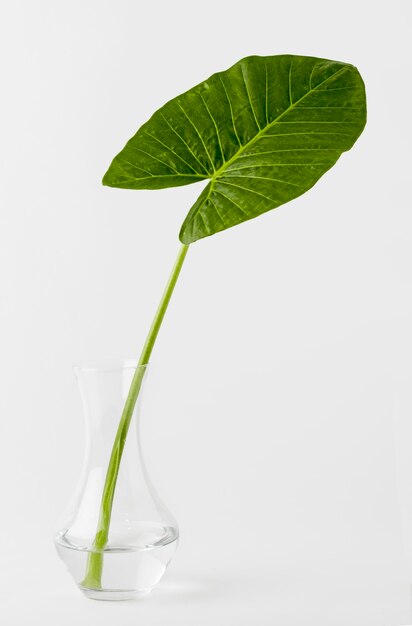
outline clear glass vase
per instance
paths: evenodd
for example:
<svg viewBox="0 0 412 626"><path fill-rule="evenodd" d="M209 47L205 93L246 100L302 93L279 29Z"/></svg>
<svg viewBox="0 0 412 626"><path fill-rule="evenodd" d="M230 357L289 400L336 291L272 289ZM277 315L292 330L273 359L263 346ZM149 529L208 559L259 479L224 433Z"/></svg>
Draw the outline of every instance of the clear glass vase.
<svg viewBox="0 0 412 626"><path fill-rule="evenodd" d="M108 600L126 599L150 592L163 575L176 549L178 538L178 527L173 517L158 497L152 485L143 461L140 442L139 411L142 389L131 420L120 464L114 495L107 543L97 556L94 542L98 526L102 496L109 461L119 422L133 377L137 367L143 368L142 376L144 381L147 366L139 366L132 360L80 363L74 369L81 393L86 421L86 446L84 463L78 487L65 515L61 527L54 538L58 553L81 590L90 598ZM91 558L101 559L101 578L98 584L85 583L87 570Z"/></svg>

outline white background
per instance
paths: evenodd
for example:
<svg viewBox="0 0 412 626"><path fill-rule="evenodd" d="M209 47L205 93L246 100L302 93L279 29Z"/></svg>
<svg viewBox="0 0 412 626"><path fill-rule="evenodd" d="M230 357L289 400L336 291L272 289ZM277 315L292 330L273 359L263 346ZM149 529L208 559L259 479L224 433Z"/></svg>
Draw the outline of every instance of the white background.
<svg viewBox="0 0 412 626"><path fill-rule="evenodd" d="M402 556L400 515L396 495L393 407L400 372L412 374L412 222L410 202L411 1L382 2L238 2L36 1L2 3L0 272L1 276L1 593L0 615L5 626L94 624L208 626L274 626L393 626L411 623L409 582ZM360 140L309 193L276 211L191 246L153 356L143 439L147 462L155 486L179 522L182 538L178 552L159 587L144 601L110 604L83 599L57 558L52 543L56 520L75 486L83 454L82 410L70 365L81 359L138 355L178 248L178 228L203 185L152 192L109 189L99 183L113 156L154 110L176 95L248 54L310 54L356 64L368 88L369 122Z"/></svg>

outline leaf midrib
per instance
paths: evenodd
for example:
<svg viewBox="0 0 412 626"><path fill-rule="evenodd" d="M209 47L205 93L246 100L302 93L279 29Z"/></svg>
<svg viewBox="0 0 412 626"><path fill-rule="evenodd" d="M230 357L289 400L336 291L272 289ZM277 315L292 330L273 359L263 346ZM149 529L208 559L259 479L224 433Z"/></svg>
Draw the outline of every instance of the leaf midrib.
<svg viewBox="0 0 412 626"><path fill-rule="evenodd" d="M238 157L255 143L266 131L277 123L288 113L292 110L309 95L314 92L322 85L326 82L347 70L350 66L346 64L345 66L329 76L320 83L306 93L300 98L292 104L276 118L271 122L262 128L252 139L237 150L237 152L217 170L213 174L210 179L211 187L211 191L214 183L219 176L228 169L228 168Z"/></svg>

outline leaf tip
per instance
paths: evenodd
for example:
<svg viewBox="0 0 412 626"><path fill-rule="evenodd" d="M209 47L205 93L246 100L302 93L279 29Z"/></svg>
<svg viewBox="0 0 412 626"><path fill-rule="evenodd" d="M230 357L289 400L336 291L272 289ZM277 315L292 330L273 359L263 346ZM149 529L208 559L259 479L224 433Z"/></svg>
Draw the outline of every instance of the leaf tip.
<svg viewBox="0 0 412 626"><path fill-rule="evenodd" d="M112 187L113 185L112 177L110 173L110 168L109 168L104 175L102 179L102 183L104 186L108 186Z"/></svg>

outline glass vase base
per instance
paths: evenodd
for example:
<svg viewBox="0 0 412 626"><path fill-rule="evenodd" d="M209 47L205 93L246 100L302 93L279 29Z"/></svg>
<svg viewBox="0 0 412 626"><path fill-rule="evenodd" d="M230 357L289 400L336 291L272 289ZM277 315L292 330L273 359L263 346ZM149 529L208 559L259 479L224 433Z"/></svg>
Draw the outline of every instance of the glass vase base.
<svg viewBox="0 0 412 626"><path fill-rule="evenodd" d="M87 598L95 600L106 601L121 601L137 599L145 597L149 595L152 589L140 590L104 590L90 589L79 585L79 588Z"/></svg>
<svg viewBox="0 0 412 626"><path fill-rule="evenodd" d="M146 539L154 539L155 529L157 539L161 534L164 541L160 540L154 545L150 543L140 547L110 546L101 553L101 564L100 585L95 585L85 580L90 572L90 558L97 554L68 542L67 536L58 535L55 539L55 544L60 557L75 580L80 590L89 598L100 600L124 600L148 595L161 579L177 547L178 538L173 528L164 528L160 530L157 526L145 524L146 533L140 533L140 544Z"/></svg>

